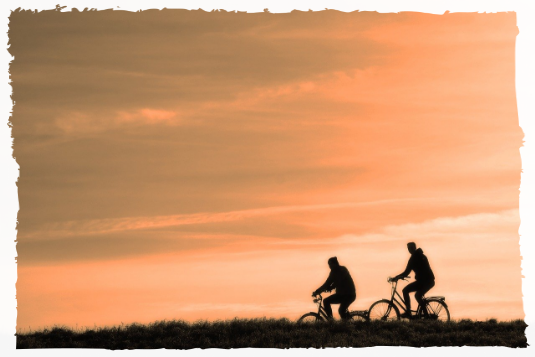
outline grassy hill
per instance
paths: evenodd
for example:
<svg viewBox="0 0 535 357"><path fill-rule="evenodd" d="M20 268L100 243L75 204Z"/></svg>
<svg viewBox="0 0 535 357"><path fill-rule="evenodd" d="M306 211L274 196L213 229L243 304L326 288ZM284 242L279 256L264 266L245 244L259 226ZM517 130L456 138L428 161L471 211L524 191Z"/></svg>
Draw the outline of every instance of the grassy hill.
<svg viewBox="0 0 535 357"><path fill-rule="evenodd" d="M467 320L456 321L447 323L435 321L357 322L346 323L338 321L310 324L301 324L284 319L236 319L227 321L189 323L181 321L166 321L143 325L136 324L92 330L78 331L57 327L36 332L21 334L17 334L17 348L92 348L115 349L154 349L158 348L181 349L204 348L244 348L248 347L283 348L312 347L316 348L337 347L404 346L426 347L433 346L487 346L528 347L525 333L526 323L521 320L506 322L499 322L492 320L482 322Z"/></svg>

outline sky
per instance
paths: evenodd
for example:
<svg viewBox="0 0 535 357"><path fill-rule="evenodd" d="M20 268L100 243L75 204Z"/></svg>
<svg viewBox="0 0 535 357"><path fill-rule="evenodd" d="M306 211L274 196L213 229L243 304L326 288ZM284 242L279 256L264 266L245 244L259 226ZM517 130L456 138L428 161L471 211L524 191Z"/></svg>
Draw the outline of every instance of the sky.
<svg viewBox="0 0 535 357"><path fill-rule="evenodd" d="M409 257L406 242L415 241L428 257L438 282L428 295L445 295L453 319L523 318L519 240L520 153L523 135L518 125L514 76L516 21L514 13L483 14L465 13L438 15L411 13L389 14L333 11L252 14L177 10L129 12L109 11L80 13L13 13L10 19L10 52L15 58L10 69L15 103L12 120L15 159L20 166L18 230L17 328L24 329L55 325L94 326L168 319L209 320L243 317L285 317L293 319L315 308L309 296L328 276L327 258L334 256L349 269L358 289L353 309L365 309L391 292L386 279L403 271Z"/></svg>

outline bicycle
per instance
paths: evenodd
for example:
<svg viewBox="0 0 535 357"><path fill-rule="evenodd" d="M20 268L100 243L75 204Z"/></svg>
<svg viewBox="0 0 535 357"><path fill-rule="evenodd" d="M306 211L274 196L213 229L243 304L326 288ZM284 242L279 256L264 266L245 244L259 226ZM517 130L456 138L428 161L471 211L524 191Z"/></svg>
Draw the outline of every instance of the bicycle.
<svg viewBox="0 0 535 357"><path fill-rule="evenodd" d="M327 314L322 304L323 298L321 294L319 294L314 296L313 302L318 305L318 312L310 312L305 314L298 319L297 322L316 322L329 321L330 319ZM355 310L353 311L349 311L349 317L348 321L368 321L368 310Z"/></svg>
<svg viewBox="0 0 535 357"><path fill-rule="evenodd" d="M407 312L405 302L402 296L397 291L397 280L389 277L387 280L392 286L390 299L384 299L374 302L368 311L368 316L369 320L379 320L384 321L401 320L400 308L404 313ZM419 303L416 311L412 310L410 311L415 313L411 319L412 320L424 319L429 320L450 321L450 315L444 296L435 296L427 298L422 296L427 312L427 316Z"/></svg>

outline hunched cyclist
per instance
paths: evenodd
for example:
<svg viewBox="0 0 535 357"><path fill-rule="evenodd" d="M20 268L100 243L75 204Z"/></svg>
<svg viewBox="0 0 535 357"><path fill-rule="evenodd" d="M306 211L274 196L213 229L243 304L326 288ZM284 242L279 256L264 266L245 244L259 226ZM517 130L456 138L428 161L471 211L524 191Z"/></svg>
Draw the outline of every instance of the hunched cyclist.
<svg viewBox="0 0 535 357"><path fill-rule="evenodd" d="M352 302L354 302L356 298L356 289L352 278L347 268L339 265L337 257L333 257L328 260L328 264L331 270L331 271L325 283L312 293L313 296L318 295L325 291L330 291L336 288L336 293L323 300L325 310L329 319L333 319L331 304L340 304L339 309L339 314L342 319L347 319L351 316L348 315L348 308Z"/></svg>

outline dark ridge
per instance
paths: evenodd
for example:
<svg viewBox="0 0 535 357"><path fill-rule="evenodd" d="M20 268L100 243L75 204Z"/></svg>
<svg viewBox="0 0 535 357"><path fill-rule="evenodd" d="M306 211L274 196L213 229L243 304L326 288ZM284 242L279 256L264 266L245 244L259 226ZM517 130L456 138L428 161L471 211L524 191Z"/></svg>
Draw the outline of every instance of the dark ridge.
<svg viewBox="0 0 535 357"><path fill-rule="evenodd" d="M202 321L191 323L180 321L161 321L146 325L135 324L81 331L75 331L62 327L56 327L35 332L17 334L17 349L60 348L141 349L165 348L169 349L218 348L222 349L239 348L319 348L342 347L402 346L421 347L444 346L500 346L512 348L524 348L528 346L525 334L526 324L523 320L500 322L495 320L481 321L462 320L451 322L429 321L364 322L360 321L352 322L298 323L284 319L238 319L212 322Z"/></svg>

